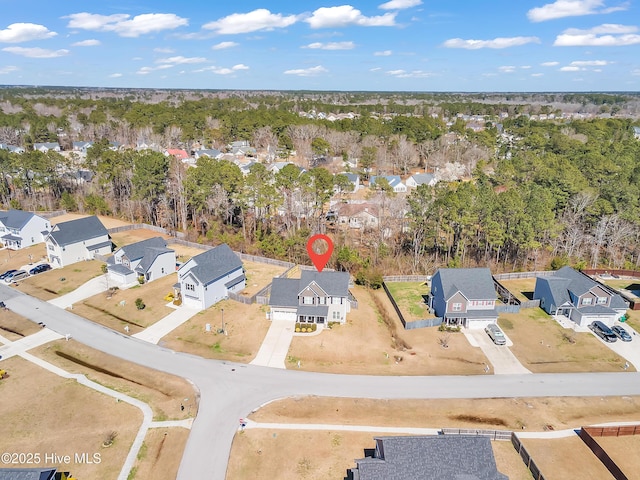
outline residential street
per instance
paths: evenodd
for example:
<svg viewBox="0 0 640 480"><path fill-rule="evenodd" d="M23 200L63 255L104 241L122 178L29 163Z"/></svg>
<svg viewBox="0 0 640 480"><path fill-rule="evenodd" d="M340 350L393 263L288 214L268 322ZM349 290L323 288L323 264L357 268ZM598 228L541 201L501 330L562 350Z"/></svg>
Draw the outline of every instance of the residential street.
<svg viewBox="0 0 640 480"><path fill-rule="evenodd" d="M640 373L547 374L422 377L395 377L353 376L313 373L207 360L189 354L177 353L93 323L50 304L28 296L12 288L0 284L0 301L4 301L11 310L36 322L42 322L61 335L70 334L74 339L91 347L133 362L187 378L194 382L200 390L200 408L189 437L178 475L179 479L205 478L223 480L233 437L238 427L238 421L267 401L292 395L306 395L379 398L472 398L550 396L640 395Z"/></svg>

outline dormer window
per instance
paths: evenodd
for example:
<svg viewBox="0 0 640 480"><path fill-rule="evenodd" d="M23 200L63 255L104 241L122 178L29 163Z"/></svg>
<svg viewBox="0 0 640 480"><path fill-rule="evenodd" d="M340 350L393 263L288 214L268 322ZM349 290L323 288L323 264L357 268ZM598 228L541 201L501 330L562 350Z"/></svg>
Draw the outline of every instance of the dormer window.
<svg viewBox="0 0 640 480"><path fill-rule="evenodd" d="M607 297L598 297L597 300L597 304L600 305L606 305L608 300Z"/></svg>
<svg viewBox="0 0 640 480"><path fill-rule="evenodd" d="M590 297L587 297L582 299L582 305L592 305L592 300L594 300Z"/></svg>

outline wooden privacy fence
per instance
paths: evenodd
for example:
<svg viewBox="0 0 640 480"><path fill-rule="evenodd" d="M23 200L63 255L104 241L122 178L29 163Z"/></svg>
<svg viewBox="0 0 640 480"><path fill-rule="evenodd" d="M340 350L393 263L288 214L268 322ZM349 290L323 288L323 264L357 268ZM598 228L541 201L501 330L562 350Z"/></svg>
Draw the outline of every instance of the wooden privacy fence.
<svg viewBox="0 0 640 480"><path fill-rule="evenodd" d="M480 429L468 429L446 428L441 429L443 435L460 435L477 436L488 437L492 440L509 441L514 433L511 431L496 430Z"/></svg>
<svg viewBox="0 0 640 480"><path fill-rule="evenodd" d="M384 276L383 279L384 282L427 282L431 280L431 276L423 275L394 275L390 276Z"/></svg>
<svg viewBox="0 0 640 480"><path fill-rule="evenodd" d="M529 454L524 446L521 442L517 436L514 431L511 436L511 441L514 447L529 470L534 480L545 480L545 478L535 462Z"/></svg>
<svg viewBox="0 0 640 480"><path fill-rule="evenodd" d="M628 480L628 478L622 471L615 462L600 445L591 434L592 427L582 427L578 433L579 436L594 454L610 472L616 480ZM596 436L619 436L620 430L615 430L622 427L609 427L612 429L598 428L597 427L592 429L596 434ZM635 433L631 433L626 435L631 435Z"/></svg>

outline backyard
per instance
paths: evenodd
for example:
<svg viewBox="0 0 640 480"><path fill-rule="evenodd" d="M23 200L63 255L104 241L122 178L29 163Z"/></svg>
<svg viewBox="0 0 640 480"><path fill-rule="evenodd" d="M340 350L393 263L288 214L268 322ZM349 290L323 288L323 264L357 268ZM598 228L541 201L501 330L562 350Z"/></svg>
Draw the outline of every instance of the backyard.
<svg viewBox="0 0 640 480"><path fill-rule="evenodd" d="M429 313L427 306L426 299L429 292L429 287L423 282L385 282L386 285L403 315L406 321L417 320L427 318L432 318L435 316Z"/></svg>
<svg viewBox="0 0 640 480"><path fill-rule="evenodd" d="M539 308L523 309L517 314L500 314L498 323L513 343L510 349L524 367L535 373L623 371L625 360L604 345L589 332L576 332L570 329L565 329ZM633 372L633 365L628 369Z"/></svg>
<svg viewBox="0 0 640 480"><path fill-rule="evenodd" d="M530 278L525 278L505 280L498 280L512 294L521 302L525 302L533 299L533 295L535 287L536 280L535 276Z"/></svg>

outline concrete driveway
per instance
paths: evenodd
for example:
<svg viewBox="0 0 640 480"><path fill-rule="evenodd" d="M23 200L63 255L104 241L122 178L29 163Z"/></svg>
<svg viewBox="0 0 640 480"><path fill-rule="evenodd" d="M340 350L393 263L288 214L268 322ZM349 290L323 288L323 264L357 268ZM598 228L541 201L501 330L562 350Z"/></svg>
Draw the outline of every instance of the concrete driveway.
<svg viewBox="0 0 640 480"><path fill-rule="evenodd" d="M612 343L605 342L599 337L592 332L591 332L597 339L616 353L624 358L630 364L634 366L636 370L640 371L640 334L627 324L615 321L614 325L621 325L632 337L632 342L624 342L620 339Z"/></svg>
<svg viewBox="0 0 640 480"><path fill-rule="evenodd" d="M92 296L106 291L109 287L107 280L103 274L88 281L73 291L65 295L49 300L51 304L64 309L71 307L75 303L80 302Z"/></svg>
<svg viewBox="0 0 640 480"><path fill-rule="evenodd" d="M250 363L254 365L285 369L285 362L293 335L295 327L295 323L288 321L277 320L272 322L270 327L257 354L255 359Z"/></svg>
<svg viewBox="0 0 640 480"><path fill-rule="evenodd" d="M480 348L493 366L494 374L522 374L530 373L532 372L525 368L513 354L508 347L513 345L510 339L505 335L507 341L506 345L495 345L483 329L479 330L467 330L463 332L471 345Z"/></svg>
<svg viewBox="0 0 640 480"><path fill-rule="evenodd" d="M182 305L173 312L163 318L139 333L133 335L133 337L152 343L158 344L161 339L175 329L187 321L192 317L201 311L201 309L195 309Z"/></svg>

